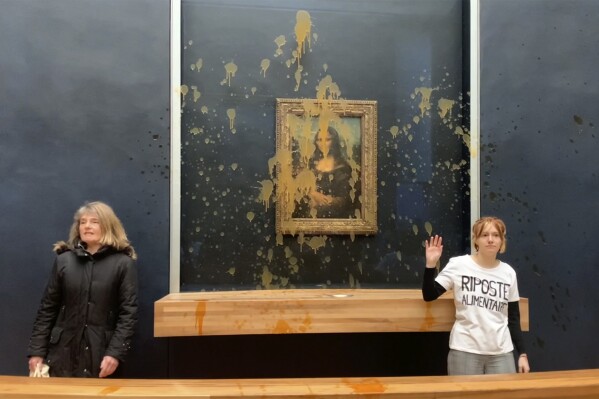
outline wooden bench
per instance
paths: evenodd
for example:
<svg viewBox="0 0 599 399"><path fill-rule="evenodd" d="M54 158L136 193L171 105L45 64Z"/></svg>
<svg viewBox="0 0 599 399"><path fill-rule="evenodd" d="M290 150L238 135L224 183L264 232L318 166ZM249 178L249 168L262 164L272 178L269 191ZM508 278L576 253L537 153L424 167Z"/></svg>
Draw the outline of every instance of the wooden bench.
<svg viewBox="0 0 599 399"><path fill-rule="evenodd" d="M242 397L246 399L271 398L325 398L335 399L365 397L384 399L400 398L409 399L541 399L599 399L599 369L521 374L453 377L444 376L430 377L341 378L272 379L228 380L140 380L51 378L47 379L9 376L0 376L0 399L17 399L62 398L75 399L100 398L144 399L153 398L169 399L192 398L233 398Z"/></svg>
<svg viewBox="0 0 599 399"><path fill-rule="evenodd" d="M424 302L420 289L298 289L294 290L272 290L197 292L170 294L155 302L154 337L259 334L277 334L387 332L427 332L450 331L455 319L455 309L452 292L448 292L433 302ZM523 297L520 302L522 331L529 331L529 300Z"/></svg>

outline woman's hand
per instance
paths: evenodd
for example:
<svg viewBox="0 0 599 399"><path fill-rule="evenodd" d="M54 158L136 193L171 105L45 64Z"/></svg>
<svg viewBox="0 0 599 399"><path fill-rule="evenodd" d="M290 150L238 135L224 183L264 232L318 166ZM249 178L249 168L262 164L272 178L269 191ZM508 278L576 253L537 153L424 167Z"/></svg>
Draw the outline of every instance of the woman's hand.
<svg viewBox="0 0 599 399"><path fill-rule="evenodd" d="M34 372L36 369L38 364L42 364L43 362L43 358L38 356L33 356L29 358L28 366L29 364L29 370L30 372Z"/></svg>
<svg viewBox="0 0 599 399"><path fill-rule="evenodd" d="M530 372L530 368L527 356L526 354L521 354L518 360L518 372L521 373L528 373Z"/></svg>
<svg viewBox="0 0 599 399"><path fill-rule="evenodd" d="M426 261L426 268L435 268L441 256L443 248L442 241L442 237L435 235L430 238L430 241L425 241L426 253L425 251Z"/></svg>
<svg viewBox="0 0 599 399"><path fill-rule="evenodd" d="M115 358L110 356L104 356L100 366L100 372L99 377L102 378L106 377L114 373L119 365L119 361Z"/></svg>

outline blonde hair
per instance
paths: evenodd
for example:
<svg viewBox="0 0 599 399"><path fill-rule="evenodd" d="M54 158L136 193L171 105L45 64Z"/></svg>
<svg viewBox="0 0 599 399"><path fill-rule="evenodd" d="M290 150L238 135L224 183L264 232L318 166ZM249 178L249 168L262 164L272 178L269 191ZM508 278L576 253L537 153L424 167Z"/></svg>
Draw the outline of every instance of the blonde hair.
<svg viewBox="0 0 599 399"><path fill-rule="evenodd" d="M75 248L81 240L79 229L80 220L84 214L92 214L98 218L101 230L101 236L100 243L104 246L110 246L117 250L125 252L133 259L137 258L136 252L128 239L124 228L121 222L111 207L103 202L97 201L86 203L77 210L74 215L74 220L70 230L67 244L72 248ZM61 243L55 243L55 248Z"/></svg>
<svg viewBox="0 0 599 399"><path fill-rule="evenodd" d="M475 249L478 250L478 246L475 242L482 234L484 229L487 225L492 224L496 228L500 235L502 241L499 253L504 253L506 250L506 226L504 222L500 219L496 217L490 216L480 218L480 219L475 222L472 228L472 240L474 244Z"/></svg>

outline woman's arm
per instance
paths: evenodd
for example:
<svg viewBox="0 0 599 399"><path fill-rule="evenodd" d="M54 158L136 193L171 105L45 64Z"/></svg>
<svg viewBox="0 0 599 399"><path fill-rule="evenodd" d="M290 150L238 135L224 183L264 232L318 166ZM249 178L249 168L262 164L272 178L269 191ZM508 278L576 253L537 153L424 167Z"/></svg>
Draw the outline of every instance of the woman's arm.
<svg viewBox="0 0 599 399"><path fill-rule="evenodd" d="M526 373L530 371L530 368L523 340L520 322L519 301L515 301L511 302L508 302L508 329L509 329L512 341L516 350L519 354L518 363L518 371L522 373Z"/></svg>
<svg viewBox="0 0 599 399"><path fill-rule="evenodd" d="M137 274L135 262L128 257L127 263L123 266L122 277L114 283L119 285L118 290L118 299L119 307L115 330L104 355L112 357L121 362L124 360L129 350L132 337L134 333L137 322L137 312L138 306L137 299L138 289Z"/></svg>
<svg viewBox="0 0 599 399"><path fill-rule="evenodd" d="M444 293L446 292L446 289L437 282L435 280L436 268L425 268L422 290L423 299L427 302L435 300Z"/></svg>
<svg viewBox="0 0 599 399"><path fill-rule="evenodd" d="M58 270L58 261L55 260L50 276L41 301L34 324L28 347L28 357L38 359L34 359L33 363L38 363L40 358L45 358L48 350L48 343L51 331L57 319L62 301L62 294L59 271Z"/></svg>

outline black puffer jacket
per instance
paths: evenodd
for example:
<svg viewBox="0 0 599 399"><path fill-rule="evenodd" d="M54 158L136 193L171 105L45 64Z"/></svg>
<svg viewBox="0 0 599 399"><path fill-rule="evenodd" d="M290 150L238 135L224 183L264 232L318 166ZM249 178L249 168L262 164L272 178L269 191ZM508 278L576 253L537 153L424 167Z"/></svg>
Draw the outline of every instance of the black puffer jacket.
<svg viewBox="0 0 599 399"><path fill-rule="evenodd" d="M92 256L83 247L71 248L65 244L57 246L57 255L49 281L42 299L34 325L27 355L43 357L49 365L51 376L74 377L98 377L103 356L111 356L123 362L128 351L137 321L137 276L135 262L130 256L130 252L126 250L120 252L106 246Z"/></svg>

